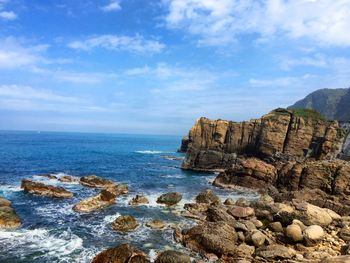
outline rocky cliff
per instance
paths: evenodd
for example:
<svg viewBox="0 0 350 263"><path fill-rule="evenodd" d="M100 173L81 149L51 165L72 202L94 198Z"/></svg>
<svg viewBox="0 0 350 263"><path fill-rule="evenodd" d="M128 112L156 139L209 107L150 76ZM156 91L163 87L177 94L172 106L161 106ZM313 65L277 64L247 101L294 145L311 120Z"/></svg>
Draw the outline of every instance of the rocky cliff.
<svg viewBox="0 0 350 263"><path fill-rule="evenodd" d="M345 132L340 127L337 121L328 121L311 111L306 110L301 111L277 109L258 119L241 122L237 122L222 120L210 120L206 118L200 118L191 129L187 139L183 139L182 150L187 150L187 154L182 166L184 169L205 170L212 170L227 169L234 165L237 155L254 156L264 159L273 159L280 158L284 159L303 160L312 158L317 160L334 159L341 151L345 136Z"/></svg>

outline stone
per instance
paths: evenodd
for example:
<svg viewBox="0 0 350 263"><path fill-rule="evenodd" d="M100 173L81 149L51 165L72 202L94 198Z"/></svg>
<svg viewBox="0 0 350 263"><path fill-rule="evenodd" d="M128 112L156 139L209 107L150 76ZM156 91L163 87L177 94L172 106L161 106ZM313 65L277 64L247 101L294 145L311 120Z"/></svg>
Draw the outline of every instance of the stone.
<svg viewBox="0 0 350 263"><path fill-rule="evenodd" d="M304 236L306 245L309 246L315 245L322 240L325 234L323 229L321 226L315 225L314 225L307 227L304 231Z"/></svg>
<svg viewBox="0 0 350 263"><path fill-rule="evenodd" d="M115 203L116 194L112 193L105 189L103 189L97 196L91 197L80 201L80 202L73 206L73 210L77 212L84 213L89 213L109 206Z"/></svg>
<svg viewBox="0 0 350 263"><path fill-rule="evenodd" d="M265 244L266 236L264 234L257 230L248 235L246 239L248 243L249 243L255 246L256 247L260 247Z"/></svg>
<svg viewBox="0 0 350 263"><path fill-rule="evenodd" d="M69 198L73 197L73 193L69 191L68 191L62 187L57 187L49 185L45 185L45 184L39 182L35 182L27 179L23 179L22 181L21 188L26 192L33 194L47 197L62 198Z"/></svg>
<svg viewBox="0 0 350 263"><path fill-rule="evenodd" d="M287 226L285 230L285 236L290 240L293 242L299 242L303 240L303 235L302 230L299 225L295 224L290 224L292 225Z"/></svg>
<svg viewBox="0 0 350 263"><path fill-rule="evenodd" d="M238 198L235 203L236 206L245 207L249 207L251 205L250 201L246 200L248 199L242 198Z"/></svg>
<svg viewBox="0 0 350 263"><path fill-rule="evenodd" d="M254 209L250 207L246 207L234 206L234 207L227 209L228 213L237 218L244 218L252 216L255 214Z"/></svg>
<svg viewBox="0 0 350 263"><path fill-rule="evenodd" d="M234 228L225 223L226 222L208 222L193 227L187 230L182 230L182 243L187 247L197 252L205 254L212 253L219 257L226 254L234 254L236 250L237 234Z"/></svg>
<svg viewBox="0 0 350 263"><path fill-rule="evenodd" d="M163 194L157 199L157 203L164 204L168 206L172 206L175 205L181 201L182 197L182 195L180 193L176 192L172 192L170 193Z"/></svg>
<svg viewBox="0 0 350 263"><path fill-rule="evenodd" d="M302 206L297 210L296 217L306 225L311 226L309 225L314 225L327 226L331 224L333 220L331 216L329 214L327 210L311 204L303 202L300 206Z"/></svg>
<svg viewBox="0 0 350 263"><path fill-rule="evenodd" d="M21 221L15 210L11 205L10 201L2 197L0 197L0 229L13 229L17 228L21 226Z"/></svg>
<svg viewBox="0 0 350 263"><path fill-rule="evenodd" d="M224 202L224 205L230 206L235 205L235 201L231 198L227 198Z"/></svg>
<svg viewBox="0 0 350 263"><path fill-rule="evenodd" d="M216 206L210 206L207 211L206 213L207 215L206 220L210 222L213 222L224 221L228 224L230 225L234 225L235 221L236 221L234 217L227 212L225 208Z"/></svg>
<svg viewBox="0 0 350 263"><path fill-rule="evenodd" d="M105 250L97 255L96 255L92 261L92 263L150 263L150 262L146 255L141 251L133 247L128 244L122 244L122 245L112 248Z"/></svg>
<svg viewBox="0 0 350 263"><path fill-rule="evenodd" d="M149 204L149 200L147 199L148 198L142 195L136 195L135 197L130 200L129 204L132 205L142 205Z"/></svg>
<svg viewBox="0 0 350 263"><path fill-rule="evenodd" d="M275 245L270 245L259 248L256 251L255 255L269 260L274 259L291 259L296 255L296 251L293 249L282 245L274 244Z"/></svg>
<svg viewBox="0 0 350 263"><path fill-rule="evenodd" d="M269 224L269 228L274 232L279 233L279 232L283 232L283 227L281 223L279 222L274 222Z"/></svg>
<svg viewBox="0 0 350 263"><path fill-rule="evenodd" d="M151 228L154 229L164 229L166 226L164 222L162 220L158 219L155 219L146 223L146 226Z"/></svg>
<svg viewBox="0 0 350 263"><path fill-rule="evenodd" d="M294 224L298 225L301 229L303 232L306 228L306 227L303 222L299 221L301 220L294 219L292 222L292 224Z"/></svg>
<svg viewBox="0 0 350 263"><path fill-rule="evenodd" d="M116 197L122 195L127 194L129 190L128 189L128 185L126 184L114 184L110 186L106 186L104 189L114 194Z"/></svg>
<svg viewBox="0 0 350 263"><path fill-rule="evenodd" d="M221 202L220 198L217 195L216 196L212 190L208 189L200 193L196 196L196 202L199 203L216 204L220 204Z"/></svg>
<svg viewBox="0 0 350 263"><path fill-rule="evenodd" d="M187 255L179 251L167 250L168 251L161 252L157 257L155 261L155 263L191 263L191 258Z"/></svg>
<svg viewBox="0 0 350 263"><path fill-rule="evenodd" d="M345 241L350 241L350 228L349 226L345 226L341 228L338 234L340 238L341 238Z"/></svg>
<svg viewBox="0 0 350 263"><path fill-rule="evenodd" d="M58 177L58 180L61 182L67 183L71 183L78 182L78 178L73 177L68 175L63 175L65 176Z"/></svg>
<svg viewBox="0 0 350 263"><path fill-rule="evenodd" d="M237 247L236 252L236 256L240 258L245 258L250 257L254 254L255 250L255 248L254 246L250 246L245 244L241 244Z"/></svg>
<svg viewBox="0 0 350 263"><path fill-rule="evenodd" d="M124 216L119 216L112 224L112 229L116 231L127 232L135 230L138 226L138 224L136 220L133 216L129 215L122 215Z"/></svg>
<svg viewBox="0 0 350 263"><path fill-rule="evenodd" d="M349 255L345 255L343 256L331 257L323 260L323 261L320 262L322 263L350 263L350 257Z"/></svg>
<svg viewBox="0 0 350 263"><path fill-rule="evenodd" d="M84 186L95 188L104 188L116 185L112 182L113 181L94 175L90 175L88 176L84 176L80 178L80 183Z"/></svg>

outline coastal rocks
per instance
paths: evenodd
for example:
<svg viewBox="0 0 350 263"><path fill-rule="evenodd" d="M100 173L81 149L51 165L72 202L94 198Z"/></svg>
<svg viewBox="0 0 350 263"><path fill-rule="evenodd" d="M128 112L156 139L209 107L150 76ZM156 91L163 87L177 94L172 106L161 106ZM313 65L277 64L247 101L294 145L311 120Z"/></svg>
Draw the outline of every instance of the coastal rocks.
<svg viewBox="0 0 350 263"><path fill-rule="evenodd" d="M117 247L105 250L97 255L96 255L92 261L92 263L128 263L126 262L133 263L150 263L150 262L146 255L141 251L133 247L128 244L123 244Z"/></svg>
<svg viewBox="0 0 350 263"><path fill-rule="evenodd" d="M155 219L146 223L146 226L152 229L158 230L163 229L167 226L166 225L162 220L158 219Z"/></svg>
<svg viewBox="0 0 350 263"><path fill-rule="evenodd" d="M145 196L141 195L137 195L129 201L129 204L134 206L137 205L142 205L149 204L149 200Z"/></svg>
<svg viewBox="0 0 350 263"><path fill-rule="evenodd" d="M49 185L45 185L45 184L39 182L35 182L27 179L23 179L22 182L21 187L25 192L29 192L29 193L42 196L58 198L69 198L73 197L73 193L69 191L68 191L62 187L57 187Z"/></svg>
<svg viewBox="0 0 350 263"><path fill-rule="evenodd" d="M178 203L182 200L182 194L177 192L173 192L169 193L163 194L157 199L157 203L164 204L168 206L172 206L177 204Z"/></svg>
<svg viewBox="0 0 350 263"><path fill-rule="evenodd" d="M325 234L323 228L317 225L313 225L308 227L304 230L304 234L306 245L310 246L315 245L322 240Z"/></svg>
<svg viewBox="0 0 350 263"><path fill-rule="evenodd" d="M184 157L172 156L163 156L161 157L167 160L175 161L179 161L184 159Z"/></svg>
<svg viewBox="0 0 350 263"><path fill-rule="evenodd" d="M80 178L80 183L84 186L95 188L104 188L114 186L114 183L110 180L94 175L90 175L88 176L84 176Z"/></svg>
<svg viewBox="0 0 350 263"><path fill-rule="evenodd" d="M123 216L119 216L112 224L112 229L116 231L127 232L131 231L137 228L138 226L138 224L136 220L133 216L129 215L125 215Z"/></svg>
<svg viewBox="0 0 350 263"><path fill-rule="evenodd" d="M200 118L190 130L187 142L187 154L182 167L186 169L208 170L229 168L235 161L235 155L249 155L271 157L281 155L287 158L291 157L302 160L306 158L329 159L336 157L341 150L344 137L338 130L341 130L337 121L329 122L313 116L308 116L308 112L301 113L291 110L277 109L264 116L259 119L242 122L234 122L222 120L210 120L206 118Z"/></svg>
<svg viewBox="0 0 350 263"><path fill-rule="evenodd" d="M257 255L255 256L261 257L265 259L271 260L272 259L291 259L296 255L296 251L294 249L286 247L282 245L274 244L275 245L270 245L263 247L257 249L255 253Z"/></svg>
<svg viewBox="0 0 350 263"><path fill-rule="evenodd" d="M87 213L95 211L109 206L115 203L115 201L116 195L108 190L104 189L96 196L85 199L74 205L73 210L77 212L83 213Z"/></svg>
<svg viewBox="0 0 350 263"><path fill-rule="evenodd" d="M182 243L187 247L195 251L206 255L212 253L219 257L223 255L234 255L236 248L236 243L238 238L235 229L224 222L206 222L206 223L199 225L193 227L187 230L182 230Z"/></svg>
<svg viewBox="0 0 350 263"><path fill-rule="evenodd" d="M287 225L285 232L286 237L290 239L293 242L298 242L303 240L303 235L302 230L300 226L296 224L292 224L288 226Z"/></svg>
<svg viewBox="0 0 350 263"><path fill-rule="evenodd" d="M67 175L65 175L60 177L57 179L61 182L66 183L74 183L79 181L78 178Z"/></svg>
<svg viewBox="0 0 350 263"><path fill-rule="evenodd" d="M237 218L244 218L249 217L254 215L254 209L250 207L245 207L235 206L233 207L228 209L227 212L231 215Z"/></svg>
<svg viewBox="0 0 350 263"><path fill-rule="evenodd" d="M113 185L105 187L104 189L108 191L116 196L120 196L121 195L127 194L129 190L128 189L128 185L124 184L113 184Z"/></svg>
<svg viewBox="0 0 350 263"><path fill-rule="evenodd" d="M208 189L200 193L196 196L196 202L198 203L215 204L220 204L221 202L220 198L216 195L215 195L213 191Z"/></svg>
<svg viewBox="0 0 350 263"><path fill-rule="evenodd" d="M0 197L0 228L7 229L14 229L20 227L21 223L21 221L15 210L11 205L10 201L4 198Z"/></svg>
<svg viewBox="0 0 350 263"><path fill-rule="evenodd" d="M157 257L155 261L155 263L191 263L191 258L187 255L183 253L176 251L170 250L166 250L168 251L161 252Z"/></svg>

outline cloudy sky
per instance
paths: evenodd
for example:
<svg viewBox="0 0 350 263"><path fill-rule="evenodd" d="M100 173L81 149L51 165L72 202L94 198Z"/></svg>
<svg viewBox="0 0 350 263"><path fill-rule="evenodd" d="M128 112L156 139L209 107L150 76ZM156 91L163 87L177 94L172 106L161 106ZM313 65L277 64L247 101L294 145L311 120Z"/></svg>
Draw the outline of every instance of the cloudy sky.
<svg viewBox="0 0 350 263"><path fill-rule="evenodd" d="M170 134L184 134L199 116L236 120L256 118L276 107L284 107L292 104L314 90L321 88L345 88L350 86L350 0L104 0L93 1L85 0L0 0L0 129L11 130L38 130Z"/></svg>

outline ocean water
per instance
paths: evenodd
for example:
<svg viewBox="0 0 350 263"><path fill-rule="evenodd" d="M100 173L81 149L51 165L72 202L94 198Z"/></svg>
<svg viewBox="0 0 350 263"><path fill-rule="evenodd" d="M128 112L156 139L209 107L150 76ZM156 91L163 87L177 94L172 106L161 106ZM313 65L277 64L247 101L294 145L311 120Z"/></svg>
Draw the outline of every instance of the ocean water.
<svg viewBox="0 0 350 263"><path fill-rule="evenodd" d="M215 178L215 174L184 171L180 169L181 161L164 159L166 155L184 157L175 151L180 145L181 137L175 136L127 135L40 132L0 132L0 195L10 200L23 222L22 228L14 230L0 230L0 262L90 262L94 255L104 249L124 243L131 243L154 258L157 252L169 248L187 250L174 242L172 236L173 230L169 229L161 231L145 228L145 223L153 219L159 219L185 227L196 222L183 218L179 215L184 203L189 202L202 190L213 189L223 200L228 197L237 198L243 196L255 199L255 195L222 190L211 186L211 181ZM129 195L118 197L116 204L100 211L88 214L78 214L71 209L79 200L98 194L98 190L87 188L75 183L64 183L37 176L41 173L53 173L60 175L83 176L93 174L129 185ZM31 195L20 190L20 183L24 177L49 184L62 186L74 193L74 198L61 200ZM120 215L131 214L139 221L140 226L136 231L124 234L111 230L111 222ZM167 208L155 202L159 194L175 191L183 193L183 200L174 208ZM128 201L137 194L146 195L150 201L150 205L134 207L128 205Z"/></svg>

